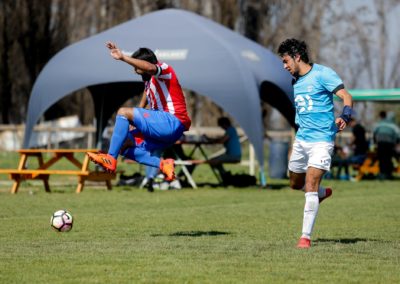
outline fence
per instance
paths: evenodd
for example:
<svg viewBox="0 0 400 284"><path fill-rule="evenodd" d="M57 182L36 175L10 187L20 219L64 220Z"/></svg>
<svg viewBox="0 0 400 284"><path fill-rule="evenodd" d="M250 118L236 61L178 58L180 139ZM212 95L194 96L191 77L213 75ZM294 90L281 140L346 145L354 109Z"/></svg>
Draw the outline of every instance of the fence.
<svg viewBox="0 0 400 284"><path fill-rule="evenodd" d="M87 126L71 127L47 126L41 125L34 126L33 140L35 140L33 147L52 149L53 148L59 148L59 144L65 141L71 140L79 138L84 140L86 145L82 148L93 148L95 139L96 127L89 125ZM22 147L25 125L0 125L0 149L11 151L20 149Z"/></svg>

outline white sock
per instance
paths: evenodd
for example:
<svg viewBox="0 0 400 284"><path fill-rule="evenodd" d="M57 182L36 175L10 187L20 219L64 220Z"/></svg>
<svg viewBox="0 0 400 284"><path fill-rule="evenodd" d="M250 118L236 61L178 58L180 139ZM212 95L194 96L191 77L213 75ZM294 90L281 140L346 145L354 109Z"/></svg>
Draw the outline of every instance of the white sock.
<svg viewBox="0 0 400 284"><path fill-rule="evenodd" d="M318 197L321 198L325 197L326 195L326 188L325 188L321 186L320 186L318 190Z"/></svg>
<svg viewBox="0 0 400 284"><path fill-rule="evenodd" d="M318 192L309 192L305 193L305 199L306 199L305 203L304 212L303 223L302 234L302 238L306 238L311 239L311 236L314 224L317 216L319 205L319 203Z"/></svg>
<svg viewBox="0 0 400 284"><path fill-rule="evenodd" d="M318 197L321 198L325 197L326 195L326 188L325 188L321 186L320 186L318 190ZM305 191L305 186L303 186L302 191Z"/></svg>

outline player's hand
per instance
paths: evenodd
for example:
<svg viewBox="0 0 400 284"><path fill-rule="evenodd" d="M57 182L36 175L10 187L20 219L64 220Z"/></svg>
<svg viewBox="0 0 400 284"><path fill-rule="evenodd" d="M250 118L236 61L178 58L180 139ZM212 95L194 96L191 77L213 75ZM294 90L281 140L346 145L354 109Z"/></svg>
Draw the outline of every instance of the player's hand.
<svg viewBox="0 0 400 284"><path fill-rule="evenodd" d="M106 47L110 49L111 53L110 53L113 58L117 60L118 60L122 59L123 55L121 51L113 42L109 41L107 42L106 43Z"/></svg>
<svg viewBox="0 0 400 284"><path fill-rule="evenodd" d="M343 130L344 130L347 125L347 124L342 118L338 117L339 118L336 118L335 122L338 129L338 132L342 131Z"/></svg>

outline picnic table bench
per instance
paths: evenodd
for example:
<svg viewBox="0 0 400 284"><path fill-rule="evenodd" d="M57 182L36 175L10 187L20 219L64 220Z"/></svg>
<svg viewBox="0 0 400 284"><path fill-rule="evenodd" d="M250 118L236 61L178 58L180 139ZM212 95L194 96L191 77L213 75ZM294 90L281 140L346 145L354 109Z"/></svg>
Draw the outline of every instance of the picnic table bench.
<svg viewBox="0 0 400 284"><path fill-rule="evenodd" d="M93 171L89 169L89 159L87 155L84 155L83 163L76 156L77 153L98 152L98 149L22 149L17 151L20 155L18 166L16 169L0 169L0 174L9 174L10 179L14 180L11 190L13 194L17 193L21 182L25 180L42 180L43 182L45 191L50 193L49 178L52 175L74 175L78 177L78 184L76 189L76 193L80 193L83 189L86 181L93 181L104 182L108 190L112 189L111 179L112 180L116 178L116 174L100 171ZM79 170L57 169L48 169L53 165L57 163L61 158L65 158ZM38 167L34 168L27 168L27 162L29 157L36 157L38 160ZM51 158L45 161L44 154L52 154Z"/></svg>

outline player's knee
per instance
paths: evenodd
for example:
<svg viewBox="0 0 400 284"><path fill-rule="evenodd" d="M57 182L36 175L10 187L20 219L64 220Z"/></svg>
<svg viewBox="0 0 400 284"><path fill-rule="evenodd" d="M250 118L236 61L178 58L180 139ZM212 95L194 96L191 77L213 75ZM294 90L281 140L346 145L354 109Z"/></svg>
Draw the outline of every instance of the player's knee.
<svg viewBox="0 0 400 284"><path fill-rule="evenodd" d="M318 187L319 187L317 183L313 182L306 182L305 187L306 192L314 192L318 191Z"/></svg>
<svg viewBox="0 0 400 284"><path fill-rule="evenodd" d="M126 107L122 107L118 109L117 114L118 115L126 116L127 112L127 108Z"/></svg>
<svg viewBox="0 0 400 284"><path fill-rule="evenodd" d="M122 107L118 109L117 114L118 115L120 115L126 117L128 119L132 119L133 113L133 112L132 108Z"/></svg>

